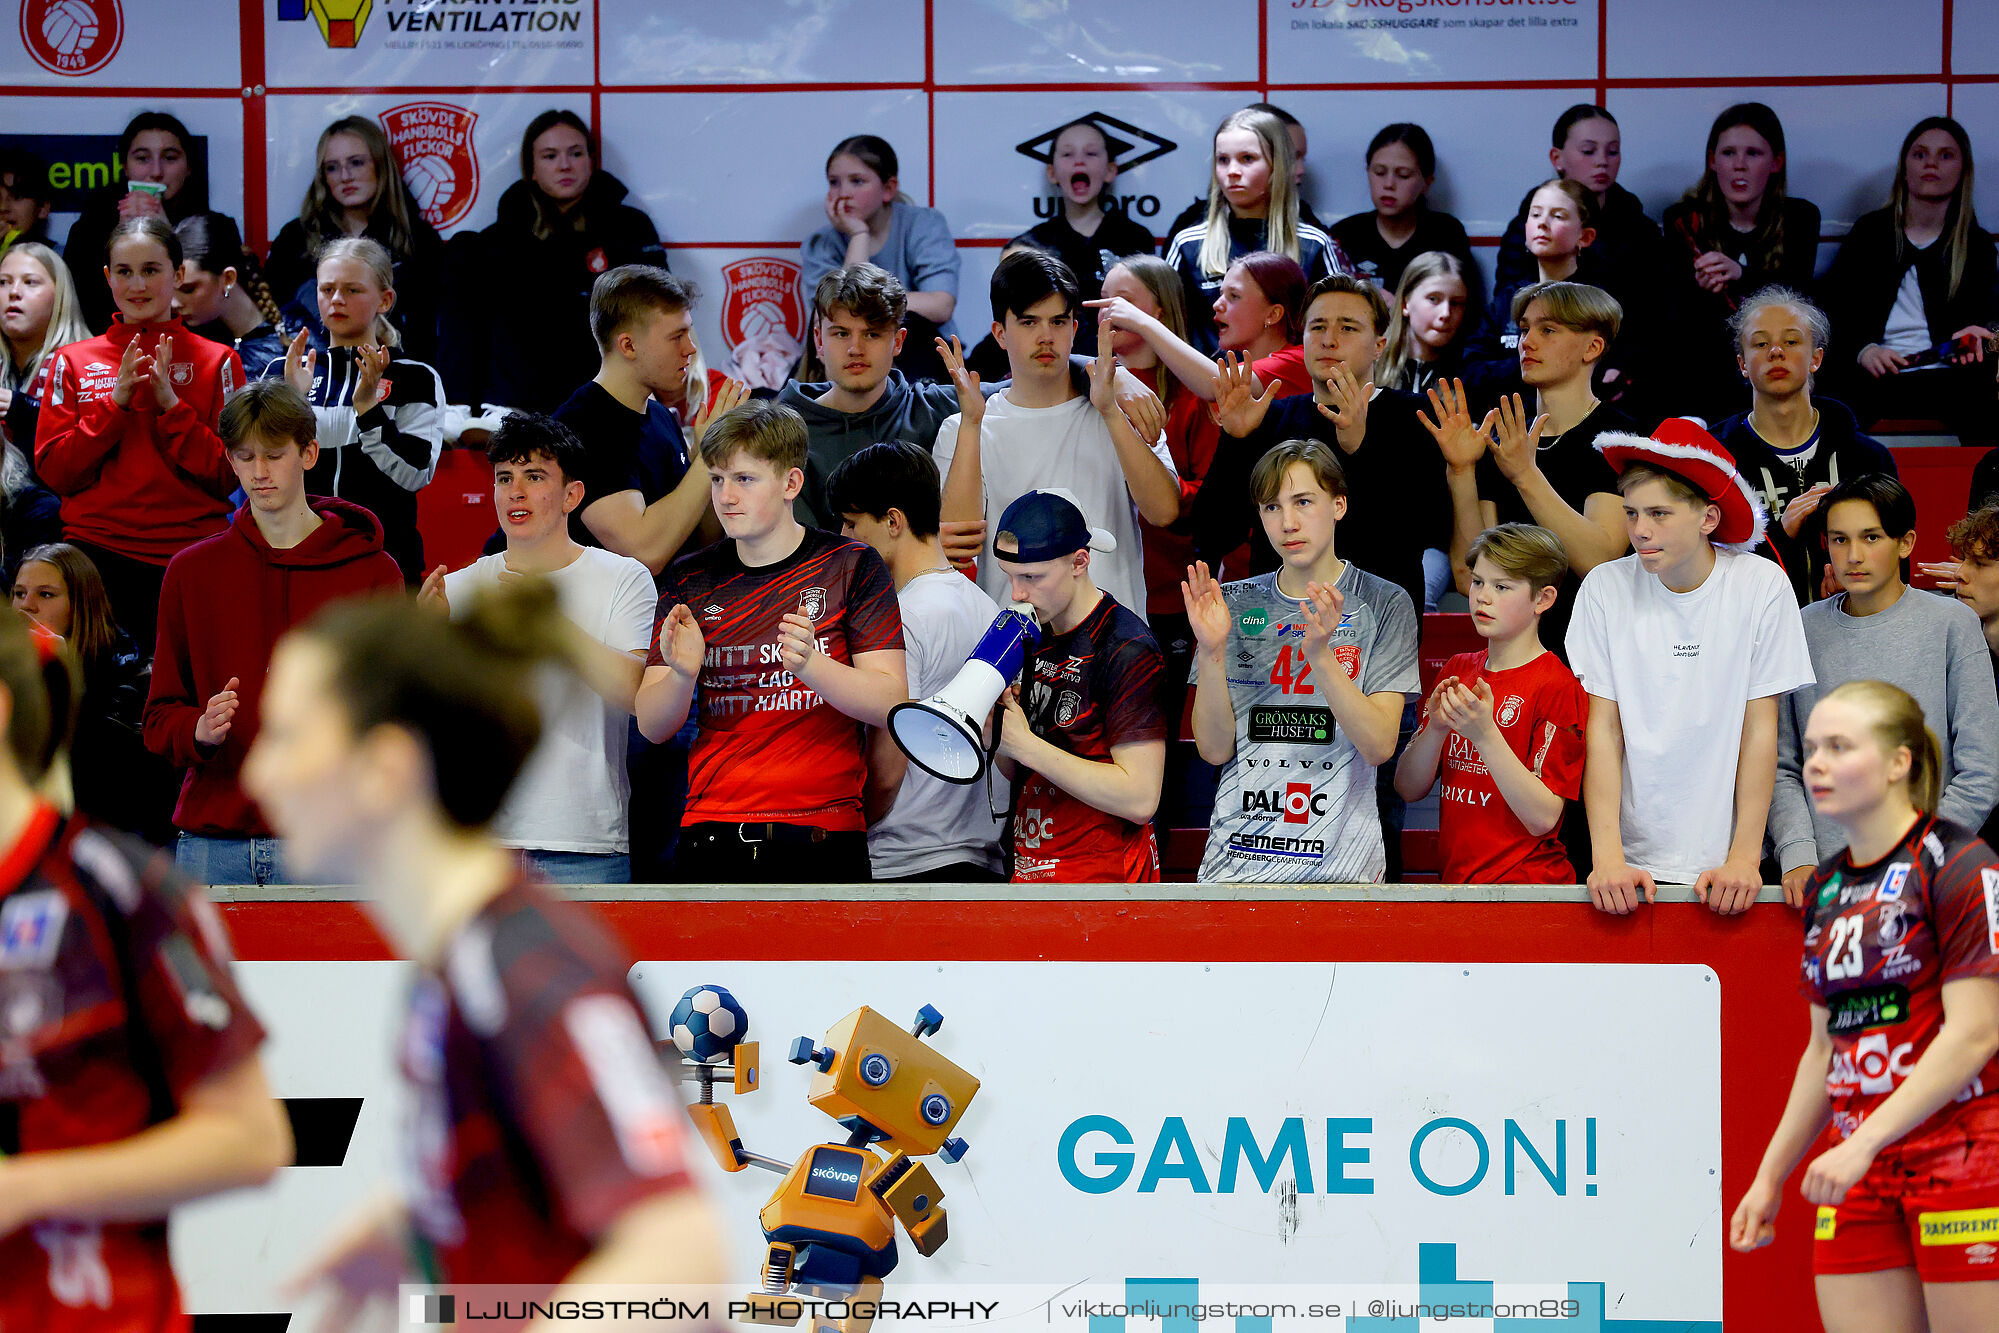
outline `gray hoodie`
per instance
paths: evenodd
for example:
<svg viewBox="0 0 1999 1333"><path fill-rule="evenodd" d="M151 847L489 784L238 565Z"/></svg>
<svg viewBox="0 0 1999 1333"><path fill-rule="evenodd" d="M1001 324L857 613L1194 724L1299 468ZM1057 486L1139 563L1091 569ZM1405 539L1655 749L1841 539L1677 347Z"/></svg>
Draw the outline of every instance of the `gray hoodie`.
<svg viewBox="0 0 1999 1333"><path fill-rule="evenodd" d="M824 406L818 401L832 386L826 383L803 384L789 379L777 394L777 401L796 410L806 423L809 439L805 485L795 508L799 522L834 531L839 529L839 516L826 512L825 481L835 466L871 443L899 440L930 452L941 423L959 411L955 388L926 380L911 383L899 369L891 371L880 399L868 410L851 414Z"/></svg>

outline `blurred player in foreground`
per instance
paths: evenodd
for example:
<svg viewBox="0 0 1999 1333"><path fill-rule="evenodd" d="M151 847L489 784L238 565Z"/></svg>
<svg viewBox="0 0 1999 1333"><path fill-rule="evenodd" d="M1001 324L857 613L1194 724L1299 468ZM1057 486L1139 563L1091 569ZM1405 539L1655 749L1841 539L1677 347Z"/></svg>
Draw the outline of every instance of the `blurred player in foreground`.
<svg viewBox="0 0 1999 1333"><path fill-rule="evenodd" d="M330 1281L340 1288L325 1326L346 1329L366 1303L404 1281L529 1285L570 1295L579 1284L719 1281L714 1219L685 1168L686 1119L625 980L629 961L592 915L524 877L513 854L494 843L486 828L540 736L532 674L541 663L574 661L576 628L557 613L555 591L539 579L496 589L447 622L399 599L355 601L331 608L279 643L265 695L264 727L245 767L245 781L307 875L364 886L373 918L392 947L418 969L398 1052L413 1104L406 1196L364 1215L298 1282Z"/></svg>

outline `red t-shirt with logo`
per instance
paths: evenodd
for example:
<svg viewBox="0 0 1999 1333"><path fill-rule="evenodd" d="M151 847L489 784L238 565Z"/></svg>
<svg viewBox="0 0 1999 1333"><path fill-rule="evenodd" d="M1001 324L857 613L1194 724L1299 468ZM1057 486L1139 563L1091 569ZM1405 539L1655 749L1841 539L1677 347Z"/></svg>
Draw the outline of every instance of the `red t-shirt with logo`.
<svg viewBox="0 0 1999 1333"><path fill-rule="evenodd" d="M590 912L530 882L517 881L479 910L452 938L440 967L419 972L400 1042L399 1063L412 1095L410 1138L403 1156L412 1229L439 1282L555 1285L589 1254L604 1231L630 1207L657 1194L688 1188L686 1117L627 984L628 959Z"/></svg>
<svg viewBox="0 0 1999 1333"><path fill-rule="evenodd" d="M1826 1081L1836 1129L1844 1139L1907 1078L1943 1024L1942 985L1962 977L1999 977L1999 857L1971 831L1924 814L1883 858L1857 867L1845 849L1819 866L1807 885L1802 991L1812 1003L1827 1007L1834 1054ZM1946 1126L1964 1105L1999 1092L1999 1056L1993 1057L1951 1101L1900 1143L1912 1144Z"/></svg>
<svg viewBox="0 0 1999 1333"><path fill-rule="evenodd" d="M1045 637L1024 671L1023 708L1033 733L1063 750L1093 761L1109 761L1114 746L1167 738L1167 730L1155 694L1163 656L1145 623L1105 593L1097 605L1071 632ZM1158 881L1158 853L1151 822L1133 823L1089 805L1024 767L1011 835L1015 882L1109 883Z"/></svg>
<svg viewBox="0 0 1999 1333"><path fill-rule="evenodd" d="M100 1145L128 1138L172 1117L188 1089L250 1057L265 1035L229 976L229 947L216 913L199 889L176 874L169 855L42 805L0 863L0 1154L24 1154ZM164 1219L146 1222L94 1223L34 1221L0 1238L0 1329L56 1333L178 1333L188 1327L169 1259Z"/></svg>
<svg viewBox="0 0 1999 1333"><path fill-rule="evenodd" d="M1541 836L1530 833L1502 796L1476 749L1463 736L1448 734L1442 757L1439 813L1442 881L1449 883L1574 883L1575 875L1556 828ZM1445 664L1437 679L1454 677L1469 687L1483 679L1492 691L1495 720L1509 748L1553 793L1567 801L1580 800L1588 701L1582 685L1556 654L1547 651L1523 666L1494 672L1484 652L1456 654ZM1422 721L1429 722L1427 698Z"/></svg>
<svg viewBox="0 0 1999 1333"><path fill-rule="evenodd" d="M659 629L676 603L688 605L700 626L706 645L697 698L698 731L690 756L689 792L683 823L761 821L809 824L834 832L864 830L865 727L795 680L778 657L781 617L804 608L818 629L818 649L834 661L850 665L857 654L904 648L894 584L879 556L867 545L808 527L797 551L775 564L751 568L740 563L735 542L726 540L674 563L663 578L648 666L664 666Z"/></svg>

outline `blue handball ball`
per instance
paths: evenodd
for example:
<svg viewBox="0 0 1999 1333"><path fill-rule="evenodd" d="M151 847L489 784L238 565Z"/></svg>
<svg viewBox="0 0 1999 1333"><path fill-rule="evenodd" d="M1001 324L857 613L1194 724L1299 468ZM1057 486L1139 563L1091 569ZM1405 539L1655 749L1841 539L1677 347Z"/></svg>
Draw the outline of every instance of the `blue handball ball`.
<svg viewBox="0 0 1999 1333"><path fill-rule="evenodd" d="M746 1039L748 1024L747 1012L726 988L704 983L689 989L676 1004L669 1018L670 1036L682 1054L702 1064L728 1060L735 1046Z"/></svg>

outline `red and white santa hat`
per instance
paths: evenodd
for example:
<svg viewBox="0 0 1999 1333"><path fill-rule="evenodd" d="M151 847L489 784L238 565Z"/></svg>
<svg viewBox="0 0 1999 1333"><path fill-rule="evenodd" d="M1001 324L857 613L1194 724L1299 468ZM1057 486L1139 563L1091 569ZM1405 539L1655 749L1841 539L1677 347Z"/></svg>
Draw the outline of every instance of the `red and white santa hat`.
<svg viewBox="0 0 1999 1333"><path fill-rule="evenodd" d="M1675 474L1706 495L1721 509L1721 521L1710 537L1715 544L1747 553L1763 540L1768 516L1760 499L1740 473L1731 454L1695 418L1675 417L1661 422L1650 438L1621 432L1601 432L1593 445L1618 474L1635 463L1644 463Z"/></svg>

